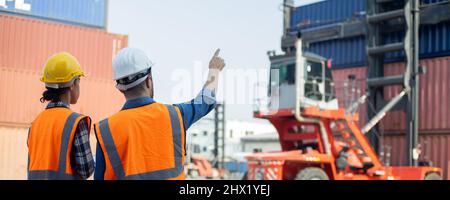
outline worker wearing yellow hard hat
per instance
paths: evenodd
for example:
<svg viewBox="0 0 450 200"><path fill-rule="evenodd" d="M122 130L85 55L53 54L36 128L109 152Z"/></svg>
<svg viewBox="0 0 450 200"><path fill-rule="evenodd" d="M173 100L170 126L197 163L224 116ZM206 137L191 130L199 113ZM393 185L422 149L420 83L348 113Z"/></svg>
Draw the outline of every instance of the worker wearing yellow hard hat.
<svg viewBox="0 0 450 200"><path fill-rule="evenodd" d="M197 97L189 102L173 105L165 105L154 101L152 69L153 64L143 51L132 48L125 48L118 53L113 62L114 79L117 83L116 88L122 92L127 100L124 105L122 110L95 125L95 132L98 139L94 180L166 180L185 180L184 165L186 152L185 147L186 131L191 125L210 112L215 107L216 102L214 93L217 89L219 73L225 66L224 60L219 57L219 49L215 54L210 63L210 69L208 80L203 89Z"/></svg>
<svg viewBox="0 0 450 200"><path fill-rule="evenodd" d="M33 122L30 129L27 143L29 148L28 157L28 179L33 180L75 180L86 179L91 176L94 170L94 162L89 143L89 135L91 124L91 118L74 112L70 110L70 105L77 103L80 93L80 77L85 76L77 59L69 53L62 52L54 55L49 58L46 63L41 80L45 85L46 89L41 99L41 103L49 102L45 110L39 114Z"/></svg>

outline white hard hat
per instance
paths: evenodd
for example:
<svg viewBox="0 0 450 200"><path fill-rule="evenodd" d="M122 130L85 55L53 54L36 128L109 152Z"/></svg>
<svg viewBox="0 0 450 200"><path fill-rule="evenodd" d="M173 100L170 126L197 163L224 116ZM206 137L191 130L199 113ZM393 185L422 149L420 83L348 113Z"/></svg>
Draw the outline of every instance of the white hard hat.
<svg viewBox="0 0 450 200"><path fill-rule="evenodd" d="M122 91L125 91L138 85L143 82L147 78L150 73L151 68L153 64L143 51L138 49L132 48L124 48L116 56L113 61L113 79L117 81L117 88Z"/></svg>

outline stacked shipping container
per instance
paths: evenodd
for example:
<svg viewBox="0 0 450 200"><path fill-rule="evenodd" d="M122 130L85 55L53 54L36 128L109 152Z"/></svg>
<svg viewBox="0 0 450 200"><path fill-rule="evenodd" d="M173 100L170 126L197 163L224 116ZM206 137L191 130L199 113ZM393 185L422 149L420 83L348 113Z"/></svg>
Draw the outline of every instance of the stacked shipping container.
<svg viewBox="0 0 450 200"><path fill-rule="evenodd" d="M450 95L450 57L444 57L450 55L450 21L434 25L422 26L420 32L420 47L421 65L427 67L428 73L420 76L420 143L423 149L423 158L430 159L437 166L443 168L445 178L450 179L450 151L449 147L450 137L450 109L449 105ZM357 94L362 95L365 91L365 82L367 69L365 65L366 59L364 35L357 37L326 41L309 44L306 50L333 59L334 66L333 77L336 82L336 93L341 105L345 106L343 102L348 99L351 93L350 88L346 91L343 84L350 74L356 75L357 80ZM328 0L313 4L296 8L291 18L291 26L298 30L305 30L313 27L316 28L338 22L365 19L365 0ZM405 152L405 114L399 111L388 113L381 123L381 127L384 131L383 138L383 145L392 147L391 165L398 165L406 159ZM385 75L398 75L404 72L405 64L403 63L404 55L398 53L386 55ZM397 86L385 87L385 97L387 101L398 94L401 88ZM363 104L358 111L361 117L360 126L368 121L366 116L367 104ZM386 35L385 40L389 42L402 40L404 35L400 33ZM422 4L442 2L446 0L421 0Z"/></svg>
<svg viewBox="0 0 450 200"><path fill-rule="evenodd" d="M80 11L87 7L90 14L100 15L102 19L106 18L106 12L103 6L96 7L91 5L100 2L106 3L106 1L92 0L82 0L77 3L78 7L72 8L70 1L48 0L44 1L29 1L34 8L50 7L41 10L39 15L45 15L47 19L57 20L53 22L46 20L25 18L0 11L0 179L26 179L27 151L26 141L29 126L36 115L46 107L39 100L44 90L43 84L39 80L42 68L47 58L53 54L62 51L66 51L77 57L86 73L86 77L81 79L81 95L77 104L72 106L72 110L91 116L94 121L98 121L106 116L110 115L120 109L124 100L120 92L116 91L112 77L111 65L113 56L122 48L126 47L128 42L127 36L107 33L104 28L105 23L99 24L98 28L92 28L96 24L89 21L89 16ZM64 17L57 14L56 9L63 9L72 13L70 19ZM75 22L82 22L88 27L68 25ZM91 138L94 143L95 141L93 134ZM7 1L9 6L11 2Z"/></svg>
<svg viewBox="0 0 450 200"><path fill-rule="evenodd" d="M426 66L428 73L420 76L420 90L419 123L420 135L419 142L424 149L422 158L431 160L435 165L444 169L445 178L450 179L450 118L450 109L449 105L450 95L450 57L437 57L437 58L421 60L421 65ZM390 147L391 151L391 164L398 165L406 159L405 150L405 119L406 115L400 111L394 111L387 114L380 124L385 133L381 137L382 146ZM354 68L339 69L333 71L333 78L337 80L347 79L350 74L356 75L357 79L357 89L363 92L365 87L366 67L358 67ZM385 75L391 75L400 74L404 68L404 63L394 63L385 65ZM396 94L398 94L401 88L397 86L385 87L385 99L390 99ZM366 116L367 104L364 104L359 107L358 111L361 117L359 123L361 127L368 121ZM336 89L336 93L339 100L345 99L343 88L341 87ZM339 106L344 106L341 100Z"/></svg>
<svg viewBox="0 0 450 200"><path fill-rule="evenodd" d="M296 8L292 16L291 25L296 30L305 30L344 21L351 21L365 19L365 4L366 0L327 0L321 2ZM358 37L341 39L314 43L310 44L306 50L329 58L333 58L334 67L341 68L356 67L365 65L366 58L365 49L365 39L362 35ZM436 25L432 25L422 26L420 30L420 57L427 58L443 56L450 56L450 22L444 22ZM385 36L385 42L389 43L403 40L404 33L394 33ZM386 56L387 62L398 62L403 60L404 55L401 53L391 53ZM422 5L442 2L448 0L422 0Z"/></svg>
<svg viewBox="0 0 450 200"><path fill-rule="evenodd" d="M0 12L6 13L10 15L30 16L30 17L48 20L61 22L69 24L99 28L103 29L106 27L107 17L107 0L30 0L2 0L0 3Z"/></svg>
<svg viewBox="0 0 450 200"><path fill-rule="evenodd" d="M442 130L450 130L450 108L448 104L450 100L450 69L450 57L439 57L437 58L421 60L420 64L427 67L427 73L420 76L420 117L420 130L432 132L442 132ZM357 85L357 90L364 91L367 67L358 67L354 68L338 69L333 71L333 78L336 80L343 80L352 74L356 76L358 84ZM385 131L392 132L399 132L406 129L405 120L405 116L403 112L399 111L395 111L387 114L387 116L382 120L382 124ZM398 75L402 73L404 69L404 63L394 63L385 65L385 75ZM385 99L388 100L392 98L401 91L401 86L390 86L385 88ZM342 85L336 91L338 99L345 99L343 90ZM366 116L361 116L360 125L366 124L367 120ZM359 113L365 113L366 106L360 106ZM345 106L342 102L341 102L341 106Z"/></svg>

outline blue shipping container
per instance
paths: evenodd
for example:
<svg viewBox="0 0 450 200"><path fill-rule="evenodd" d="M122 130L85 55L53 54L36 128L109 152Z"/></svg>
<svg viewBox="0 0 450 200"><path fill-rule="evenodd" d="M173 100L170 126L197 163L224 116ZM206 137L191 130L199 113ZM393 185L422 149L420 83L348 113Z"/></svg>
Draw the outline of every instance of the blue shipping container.
<svg viewBox="0 0 450 200"><path fill-rule="evenodd" d="M304 50L317 54L327 58L333 59L333 64L334 68L342 68L362 66L366 66L366 50L365 52L366 45L364 36L349 38L312 43ZM445 56L450 56L450 22L446 22L435 25L423 26L420 30L420 42L419 46L420 50L420 58L429 58ZM397 53L392 53L386 54L386 62L396 62L404 60L404 52L399 52ZM385 36L385 43L390 43L402 41L404 38L404 33L396 33Z"/></svg>
<svg viewBox="0 0 450 200"><path fill-rule="evenodd" d="M0 0L0 13L6 13L16 15L23 15L41 19L57 21L69 24L100 28L106 28L107 0Z"/></svg>
<svg viewBox="0 0 450 200"><path fill-rule="evenodd" d="M225 164L224 166L226 170L233 173L237 172L244 173L247 171L248 165L247 167L247 162L242 162L244 161L238 162L234 162L230 161L232 162L225 162Z"/></svg>
<svg viewBox="0 0 450 200"><path fill-rule="evenodd" d="M312 43L304 50L321 55L327 58L333 59L334 68L342 68L362 66L366 65L365 39L363 35L358 37L349 38ZM297 24L301 21L314 21L327 20L334 23L342 21L350 20L356 16L355 13L363 13L365 9L365 0L329 0L297 8L293 16L293 24ZM446 22L435 25L422 26L420 30L420 58L429 58L450 55L450 22ZM404 33L399 33L389 34L384 37L385 43L401 42L404 38ZM404 53L399 52L397 53L390 53L386 55L386 62L396 62L404 60ZM424 4L441 2L445 0L421 0ZM313 26L319 29L323 24ZM311 28L313 24L308 27L300 27L303 29ZM329 13L334 11L334 15ZM333 18L338 19L333 21ZM366 16L360 16L363 18Z"/></svg>
<svg viewBox="0 0 450 200"><path fill-rule="evenodd" d="M290 27L294 30L310 28L345 21L355 20L358 19L365 18L366 10L366 0L328 0L302 6L296 8L292 14ZM427 4L443 2L448 0L421 0L421 4Z"/></svg>
<svg viewBox="0 0 450 200"><path fill-rule="evenodd" d="M364 17L365 5L365 0L328 0L316 3L303 6L296 8L292 14L291 18L291 22L290 26L295 30L309 28L326 25L353 19L358 18Z"/></svg>

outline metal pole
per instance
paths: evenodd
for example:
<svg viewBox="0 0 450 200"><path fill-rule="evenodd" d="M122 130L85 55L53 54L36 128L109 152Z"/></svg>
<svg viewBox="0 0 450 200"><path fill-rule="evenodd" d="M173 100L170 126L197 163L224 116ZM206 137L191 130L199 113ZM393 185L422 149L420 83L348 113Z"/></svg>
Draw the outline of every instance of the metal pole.
<svg viewBox="0 0 450 200"><path fill-rule="evenodd" d="M219 159L218 152L219 148L218 146L219 134L218 136L219 128L219 114L218 110L219 104L215 107L214 120L214 128L215 126L214 133L214 148L213 152L214 156L214 167L217 168L218 168Z"/></svg>
<svg viewBox="0 0 450 200"><path fill-rule="evenodd" d="M375 54L369 54L369 49L375 47L382 45L382 40L379 25L369 23L366 18L366 49L368 70L367 71L367 79L378 78L384 76L384 54L373 55ZM380 108L383 103L384 97L383 93L384 91L382 87L370 87L367 83L366 88L369 93L368 102L369 100L367 112L368 119L371 119L375 117ZM375 125L375 129L369 132L366 136L374 150L378 153L379 151L379 140L376 133L379 129L378 125ZM366 4L367 16L374 15L381 11L378 4L376 0L366 0ZM372 104L375 110L370 109Z"/></svg>
<svg viewBox="0 0 450 200"><path fill-rule="evenodd" d="M419 76L419 29L420 19L419 0L408 0L405 8L406 18L408 28L405 42L410 44L404 46L408 48L406 49L407 61L407 74L404 75L407 77L404 84L408 84L411 90L408 94L408 99L406 112L407 116L407 127L406 134L407 144L406 148L407 156L407 164L410 166L418 166L418 153L417 155L416 150L418 143L418 136L419 132L418 123L419 101Z"/></svg>
<svg viewBox="0 0 450 200"><path fill-rule="evenodd" d="M294 4L293 0L284 0L283 3L283 9L284 21L283 32L283 36L286 37L288 33L288 29L290 28L291 22L291 17Z"/></svg>
<svg viewBox="0 0 450 200"><path fill-rule="evenodd" d="M402 100L402 98L411 90L408 88L406 88L399 94L395 97L383 108L362 128L362 133L364 134L368 133L371 129L381 121L388 111L390 111L396 104Z"/></svg>
<svg viewBox="0 0 450 200"><path fill-rule="evenodd" d="M221 161L222 165L222 169L225 168L225 134L226 136L225 131L225 103L223 103L221 107L222 107L221 112L222 115L221 120L221 124L222 140L222 145L221 143L222 151L222 156Z"/></svg>

